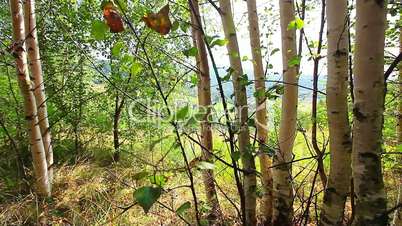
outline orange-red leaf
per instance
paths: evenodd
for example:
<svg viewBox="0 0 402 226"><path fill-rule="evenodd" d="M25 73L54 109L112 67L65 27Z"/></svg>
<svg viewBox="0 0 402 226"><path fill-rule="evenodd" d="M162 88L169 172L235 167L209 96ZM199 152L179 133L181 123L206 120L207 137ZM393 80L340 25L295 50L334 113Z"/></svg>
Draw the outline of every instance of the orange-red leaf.
<svg viewBox="0 0 402 226"><path fill-rule="evenodd" d="M172 25L170 20L169 17L169 5L168 4L163 7L163 9L162 7L158 13L149 13L142 18L142 19L148 27L162 35L165 35L169 33Z"/></svg>
<svg viewBox="0 0 402 226"><path fill-rule="evenodd" d="M103 15L105 19L107 24L112 32L114 33L118 33L124 31L124 26L122 18L115 7L112 2L108 2L103 8Z"/></svg>

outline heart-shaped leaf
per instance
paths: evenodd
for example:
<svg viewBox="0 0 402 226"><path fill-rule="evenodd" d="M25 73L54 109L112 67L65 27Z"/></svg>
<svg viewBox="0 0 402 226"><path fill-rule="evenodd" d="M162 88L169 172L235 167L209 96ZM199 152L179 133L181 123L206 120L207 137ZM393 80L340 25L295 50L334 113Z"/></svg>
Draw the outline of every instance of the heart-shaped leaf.
<svg viewBox="0 0 402 226"><path fill-rule="evenodd" d="M148 213L149 210L156 201L157 201L161 194L162 190L160 187L145 186L138 189L134 192L134 197L135 199L142 208L144 209L145 213Z"/></svg>

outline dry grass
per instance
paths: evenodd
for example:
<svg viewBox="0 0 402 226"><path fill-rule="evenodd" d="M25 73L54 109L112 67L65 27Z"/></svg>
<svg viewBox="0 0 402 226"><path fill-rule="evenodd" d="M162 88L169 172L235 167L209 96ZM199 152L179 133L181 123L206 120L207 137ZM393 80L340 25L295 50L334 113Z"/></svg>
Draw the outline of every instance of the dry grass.
<svg viewBox="0 0 402 226"><path fill-rule="evenodd" d="M183 223L174 213L157 205L153 207L148 215L145 215L142 209L136 205L123 214L121 208L128 206L133 202L133 192L137 184L129 179L135 173L132 169L119 167L120 166L102 167L92 164L82 163L72 166L63 166L57 169L53 189L53 195L52 199L45 202L39 202L32 193L23 197L16 197L8 202L0 205L0 221L2 225L33 225L45 216L49 224L54 225L179 225ZM168 200L162 200L161 202L167 202ZM164 199L168 199L167 195Z"/></svg>

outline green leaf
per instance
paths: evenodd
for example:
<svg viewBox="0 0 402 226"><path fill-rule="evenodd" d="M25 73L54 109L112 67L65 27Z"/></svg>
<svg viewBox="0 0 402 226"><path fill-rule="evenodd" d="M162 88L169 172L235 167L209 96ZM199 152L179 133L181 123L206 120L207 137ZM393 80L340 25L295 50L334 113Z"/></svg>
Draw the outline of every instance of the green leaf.
<svg viewBox="0 0 402 226"><path fill-rule="evenodd" d="M301 59L301 57L297 56L295 56L291 58L288 62L288 66L291 67L297 66L300 65Z"/></svg>
<svg viewBox="0 0 402 226"><path fill-rule="evenodd" d="M149 176L150 183L157 185L160 187L162 187L166 184L167 180L167 177L163 175L153 175Z"/></svg>
<svg viewBox="0 0 402 226"><path fill-rule="evenodd" d="M133 63L130 70L132 75L134 76L139 74L142 70L142 66L141 64L137 62L133 62Z"/></svg>
<svg viewBox="0 0 402 226"><path fill-rule="evenodd" d="M241 60L244 61L245 61L249 60L248 56L243 56Z"/></svg>
<svg viewBox="0 0 402 226"><path fill-rule="evenodd" d="M132 179L136 180L140 180L148 176L149 174L150 173L146 171L143 171L139 172L133 175Z"/></svg>
<svg viewBox="0 0 402 226"><path fill-rule="evenodd" d="M265 97L265 93L264 89L259 89L258 91L254 92L254 97L259 98Z"/></svg>
<svg viewBox="0 0 402 226"><path fill-rule="evenodd" d="M212 163L204 161L200 161L197 165L198 168L202 170L211 170L215 168L215 165Z"/></svg>
<svg viewBox="0 0 402 226"><path fill-rule="evenodd" d="M231 154L231 155L234 161L238 161L240 159L241 153L238 151L236 151Z"/></svg>
<svg viewBox="0 0 402 226"><path fill-rule="evenodd" d="M227 74L223 77L222 76L222 81L229 81L231 77L231 76L234 72L235 70L233 68L229 67L230 68L226 69Z"/></svg>
<svg viewBox="0 0 402 226"><path fill-rule="evenodd" d="M254 118L249 118L247 122L248 126L251 127L255 128L256 127L255 120Z"/></svg>
<svg viewBox="0 0 402 226"><path fill-rule="evenodd" d="M184 203L179 207L177 208L176 213L181 216L182 216L185 211L191 208L191 202L188 201Z"/></svg>
<svg viewBox="0 0 402 226"><path fill-rule="evenodd" d="M180 22L180 29L184 32L186 33L187 32L190 25L188 25L190 24L186 22L182 22L181 24Z"/></svg>
<svg viewBox="0 0 402 226"><path fill-rule="evenodd" d="M253 81L249 81L248 78L247 74L243 74L240 79L240 85L243 86L247 86L253 83Z"/></svg>
<svg viewBox="0 0 402 226"><path fill-rule="evenodd" d="M177 120L181 120L185 119L189 112L189 107L188 105L178 110L175 115L176 116L175 119Z"/></svg>
<svg viewBox="0 0 402 226"><path fill-rule="evenodd" d="M193 47L189 49L183 51L183 54L188 57L195 57L198 53L198 49L195 47Z"/></svg>
<svg viewBox="0 0 402 226"><path fill-rule="evenodd" d="M217 45L220 46L225 46L229 41L225 39L217 39L213 41L212 41L210 45L211 48Z"/></svg>
<svg viewBox="0 0 402 226"><path fill-rule="evenodd" d="M400 144L396 146L396 150L397 152L401 152L402 154L402 144Z"/></svg>
<svg viewBox="0 0 402 226"><path fill-rule="evenodd" d="M228 73L223 77L220 79L223 81L229 81L231 77L231 75L232 74Z"/></svg>
<svg viewBox="0 0 402 226"><path fill-rule="evenodd" d="M95 40L99 40L97 41L104 40L106 37L106 32L108 31L108 27L104 22L99 20L96 20L92 22L92 27L91 34Z"/></svg>
<svg viewBox="0 0 402 226"><path fill-rule="evenodd" d="M117 56L120 55L122 48L123 50L124 44L123 42L118 42L116 43L115 43L112 49L112 54L113 56Z"/></svg>
<svg viewBox="0 0 402 226"><path fill-rule="evenodd" d="M276 48L272 50L270 54L270 56L271 56L280 51L280 49L278 48Z"/></svg>
<svg viewBox="0 0 402 226"><path fill-rule="evenodd" d="M191 84L194 86L196 86L198 83L198 76L195 74L193 74L190 79Z"/></svg>
<svg viewBox="0 0 402 226"><path fill-rule="evenodd" d="M211 45L211 44L215 39L219 37L220 36L215 36L217 35L213 36L207 36L205 37L207 42L207 44Z"/></svg>
<svg viewBox="0 0 402 226"><path fill-rule="evenodd" d="M171 29L171 31L175 31L179 28L180 24L177 20L173 22Z"/></svg>
<svg viewBox="0 0 402 226"><path fill-rule="evenodd" d="M160 187L145 186L138 189L134 192L134 197L135 199L138 203L144 210L145 213L148 213L149 210L156 201L157 201L161 194L162 190Z"/></svg>
<svg viewBox="0 0 402 226"><path fill-rule="evenodd" d="M208 226L209 225L209 221L207 219L204 219L200 220L200 225L203 226Z"/></svg>
<svg viewBox="0 0 402 226"><path fill-rule="evenodd" d="M279 84L275 86L275 93L279 95L283 95L284 93L284 85L283 84Z"/></svg>
<svg viewBox="0 0 402 226"><path fill-rule="evenodd" d="M288 30L297 29L299 30L303 28L304 26L304 21L301 19L297 17L296 16L295 20L291 21L288 25Z"/></svg>

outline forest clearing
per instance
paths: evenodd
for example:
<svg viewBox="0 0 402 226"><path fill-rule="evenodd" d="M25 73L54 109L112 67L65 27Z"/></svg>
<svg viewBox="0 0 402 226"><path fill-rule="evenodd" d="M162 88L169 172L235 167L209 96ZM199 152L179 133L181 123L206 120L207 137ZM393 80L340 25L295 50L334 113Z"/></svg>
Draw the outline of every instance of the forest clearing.
<svg viewBox="0 0 402 226"><path fill-rule="evenodd" d="M161 225L323 226L402 226L402 1L398 0L142 0L0 0L0 225Z"/></svg>

